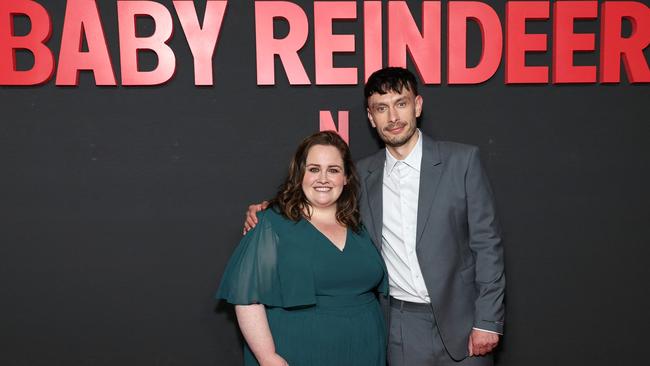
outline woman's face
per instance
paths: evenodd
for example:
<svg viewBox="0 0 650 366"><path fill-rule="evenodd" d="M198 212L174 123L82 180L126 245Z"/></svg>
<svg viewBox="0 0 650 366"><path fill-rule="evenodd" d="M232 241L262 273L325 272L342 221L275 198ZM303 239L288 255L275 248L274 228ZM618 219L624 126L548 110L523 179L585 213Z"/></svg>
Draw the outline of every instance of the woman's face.
<svg viewBox="0 0 650 366"><path fill-rule="evenodd" d="M314 145L309 150L307 156L304 176L302 182L302 189L308 201L313 208L325 208L334 205L341 194L344 186L347 184L347 178L344 171L344 163L341 155L336 147L328 145Z"/></svg>

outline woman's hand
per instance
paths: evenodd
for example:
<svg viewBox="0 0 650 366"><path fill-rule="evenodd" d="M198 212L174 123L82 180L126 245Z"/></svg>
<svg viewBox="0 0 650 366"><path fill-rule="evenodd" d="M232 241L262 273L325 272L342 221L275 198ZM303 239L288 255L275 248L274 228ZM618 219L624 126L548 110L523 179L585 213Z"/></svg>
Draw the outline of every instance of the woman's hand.
<svg viewBox="0 0 650 366"><path fill-rule="evenodd" d="M288 363L281 356L276 353L273 353L266 357L259 360L260 364L260 366L288 366Z"/></svg>

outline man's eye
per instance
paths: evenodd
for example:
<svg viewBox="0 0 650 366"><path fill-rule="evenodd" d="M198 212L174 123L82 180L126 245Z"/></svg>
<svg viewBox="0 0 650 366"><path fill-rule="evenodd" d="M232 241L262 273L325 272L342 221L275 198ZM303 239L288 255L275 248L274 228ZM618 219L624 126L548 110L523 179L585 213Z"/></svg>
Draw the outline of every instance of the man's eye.
<svg viewBox="0 0 650 366"><path fill-rule="evenodd" d="M386 107L382 107L384 106L380 107L377 107L376 110L377 112L381 112L380 113L385 111L386 109Z"/></svg>
<svg viewBox="0 0 650 366"><path fill-rule="evenodd" d="M399 103L398 104L399 107L404 107L406 106L406 102L401 102Z"/></svg>

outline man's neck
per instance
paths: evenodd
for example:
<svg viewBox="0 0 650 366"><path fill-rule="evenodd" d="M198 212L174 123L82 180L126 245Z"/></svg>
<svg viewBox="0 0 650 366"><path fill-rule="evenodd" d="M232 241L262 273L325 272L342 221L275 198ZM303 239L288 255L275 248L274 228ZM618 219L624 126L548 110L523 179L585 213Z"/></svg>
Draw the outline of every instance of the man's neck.
<svg viewBox="0 0 650 366"><path fill-rule="evenodd" d="M404 160L413 150L417 144L420 137L420 133L417 129L416 131L406 143L400 146L386 146L386 148L395 159L400 160Z"/></svg>

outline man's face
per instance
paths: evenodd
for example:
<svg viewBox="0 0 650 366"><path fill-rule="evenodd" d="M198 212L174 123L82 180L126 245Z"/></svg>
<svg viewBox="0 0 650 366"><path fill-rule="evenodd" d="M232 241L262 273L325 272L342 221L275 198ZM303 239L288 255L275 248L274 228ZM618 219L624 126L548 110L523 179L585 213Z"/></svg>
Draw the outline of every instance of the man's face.
<svg viewBox="0 0 650 366"><path fill-rule="evenodd" d="M407 143L415 135L417 119L420 115L422 110L422 97L413 95L413 91L403 88L401 93L390 91L383 95L376 93L371 95L368 99L367 113L371 124L377 131L380 137L387 146L398 147Z"/></svg>

